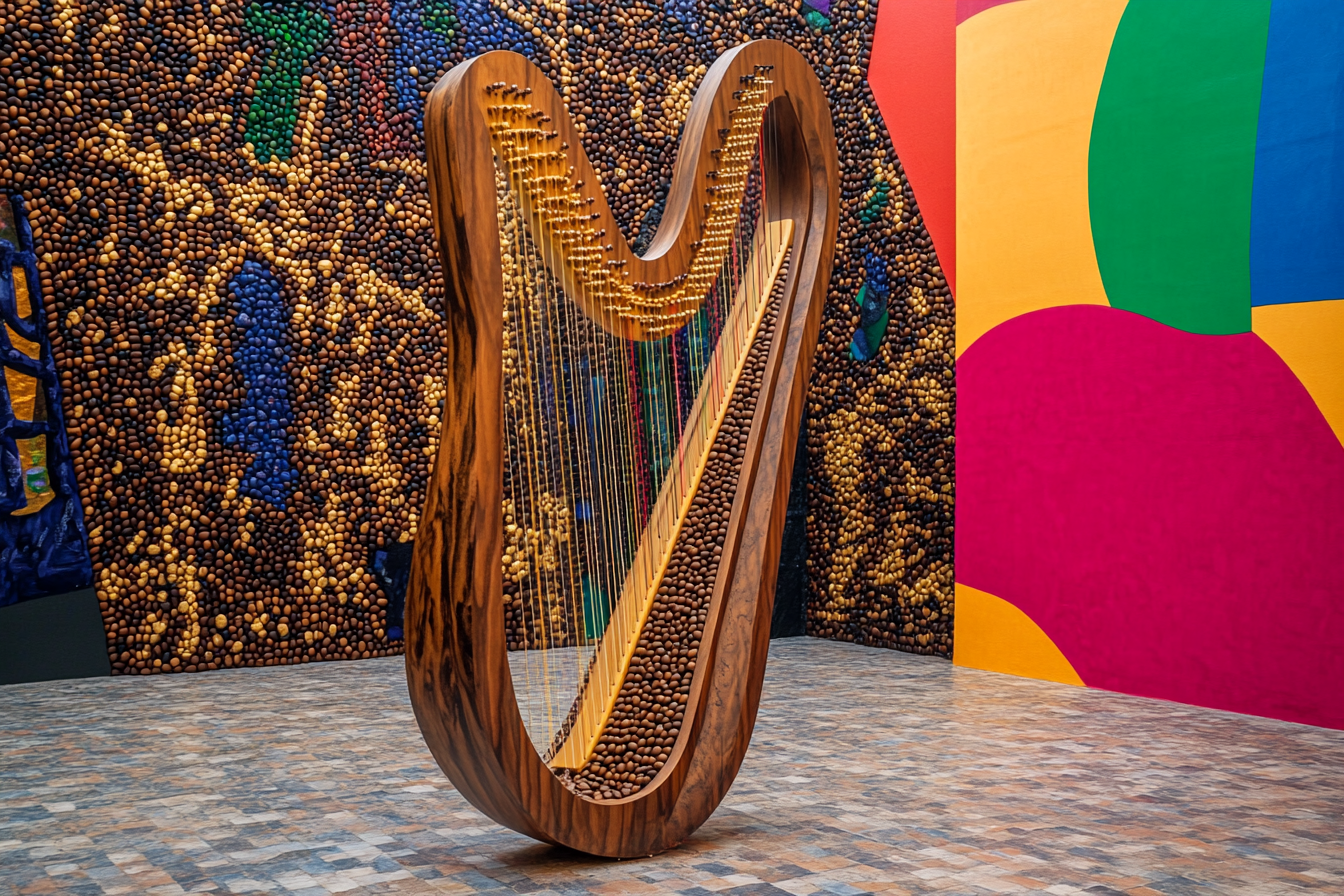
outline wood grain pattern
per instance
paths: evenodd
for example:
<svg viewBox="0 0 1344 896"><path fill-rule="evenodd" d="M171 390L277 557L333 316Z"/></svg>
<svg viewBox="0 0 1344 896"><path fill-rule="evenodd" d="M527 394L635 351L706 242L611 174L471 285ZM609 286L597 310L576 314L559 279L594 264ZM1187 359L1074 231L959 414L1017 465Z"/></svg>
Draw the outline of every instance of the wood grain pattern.
<svg viewBox="0 0 1344 896"><path fill-rule="evenodd" d="M802 56L782 42L758 40L725 53L708 72L689 113L662 225L646 256L635 256L622 237L559 96L544 75L519 55L491 52L454 68L438 84L427 102L425 129L435 223L445 280L447 383L440 447L417 537L406 612L408 684L417 719L433 755L461 793L493 819L531 837L598 855L618 857L655 854L679 843L710 815L727 790L746 752L759 700L792 462L837 234L838 180L834 135L824 93ZM503 544L502 320L503 288L492 150L483 107L486 86L498 82L532 89L530 101L551 116L580 179L591 187L596 212L635 282L668 282L687 270L704 214L702 190L719 130L728 127L734 89L760 65L772 66L773 96L764 133L774 144L765 154L773 217L793 221L793 254L744 458L681 732L664 767L650 784L629 798L596 802L569 791L534 750L517 707L506 656L500 560Z"/></svg>

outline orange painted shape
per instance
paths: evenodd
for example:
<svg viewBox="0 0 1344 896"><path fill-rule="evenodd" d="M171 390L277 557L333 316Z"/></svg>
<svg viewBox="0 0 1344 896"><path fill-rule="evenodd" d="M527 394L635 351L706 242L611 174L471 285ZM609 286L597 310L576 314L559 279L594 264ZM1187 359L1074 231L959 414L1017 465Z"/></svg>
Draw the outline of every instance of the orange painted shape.
<svg viewBox="0 0 1344 896"><path fill-rule="evenodd" d="M38 405L38 379L5 366L4 375L11 409L15 418L24 422L34 422Z"/></svg>
<svg viewBox="0 0 1344 896"><path fill-rule="evenodd" d="M1344 444L1344 299L1256 306L1251 308L1252 330L1277 353L1307 390L1340 441Z"/></svg>
<svg viewBox="0 0 1344 896"><path fill-rule="evenodd" d="M19 318L26 320L32 315L32 309L25 269L19 265L11 268L15 291L16 309Z"/></svg>
<svg viewBox="0 0 1344 896"><path fill-rule="evenodd" d="M1072 665L1049 637L1030 617L1008 602L991 594L957 583L955 601L954 664L961 666L1080 686L1085 684Z"/></svg>
<svg viewBox="0 0 1344 896"><path fill-rule="evenodd" d="M1093 116L1113 38L1128 0L1025 0L988 8L957 26L957 103L956 154L958 275L956 344L959 355L996 325L1033 310L1072 304L1108 304L1093 245L1088 193L1088 162Z"/></svg>
<svg viewBox="0 0 1344 896"><path fill-rule="evenodd" d="M15 440L19 455L21 468L23 472L26 506L11 513L12 516L22 516L35 513L52 501L55 496L50 484L50 471L47 465L47 444L45 435Z"/></svg>
<svg viewBox="0 0 1344 896"><path fill-rule="evenodd" d="M12 346L34 360L40 359L40 346L36 343L26 339L20 335L7 324L5 324L7 335Z"/></svg>

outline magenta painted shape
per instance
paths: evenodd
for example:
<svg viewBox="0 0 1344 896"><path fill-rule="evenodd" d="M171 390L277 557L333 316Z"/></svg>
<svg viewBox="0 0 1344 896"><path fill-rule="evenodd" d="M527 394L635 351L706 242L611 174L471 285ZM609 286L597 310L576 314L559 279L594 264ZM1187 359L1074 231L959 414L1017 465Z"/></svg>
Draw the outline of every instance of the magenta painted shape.
<svg viewBox="0 0 1344 896"><path fill-rule="evenodd" d="M1007 600L1035 620L1090 686L1335 728L1344 728L1344 450L1304 388L1274 352L1254 334L1206 335L1186 333L1125 311L1095 305L1049 308L1010 320L979 339L958 362L956 567L958 581Z"/></svg>
<svg viewBox="0 0 1344 896"><path fill-rule="evenodd" d="M957 0L956 7L956 21L958 25L967 19L987 9L1010 2L1015 2L1015 0Z"/></svg>

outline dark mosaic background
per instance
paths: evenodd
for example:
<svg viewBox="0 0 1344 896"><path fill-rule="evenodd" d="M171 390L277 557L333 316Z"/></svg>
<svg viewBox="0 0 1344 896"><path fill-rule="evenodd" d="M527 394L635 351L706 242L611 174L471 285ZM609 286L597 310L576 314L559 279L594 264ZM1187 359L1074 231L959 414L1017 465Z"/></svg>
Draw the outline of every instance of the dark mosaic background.
<svg viewBox="0 0 1344 896"><path fill-rule="evenodd" d="M951 655L954 384L951 301L918 211L864 77L876 8L865 1L749 4L385 0L109 3L22 0L5 6L0 52L4 99L0 107L0 188L24 197L32 226L40 283L114 671L140 673L372 656L400 651L399 601L439 422L438 288L419 128L422 99L441 72L467 56L492 48L517 48L538 62L565 93L629 238L646 245L658 220L683 119L698 81L717 54L749 37L781 37L807 53L832 96L844 176L841 242L807 411L807 629L814 635Z"/></svg>

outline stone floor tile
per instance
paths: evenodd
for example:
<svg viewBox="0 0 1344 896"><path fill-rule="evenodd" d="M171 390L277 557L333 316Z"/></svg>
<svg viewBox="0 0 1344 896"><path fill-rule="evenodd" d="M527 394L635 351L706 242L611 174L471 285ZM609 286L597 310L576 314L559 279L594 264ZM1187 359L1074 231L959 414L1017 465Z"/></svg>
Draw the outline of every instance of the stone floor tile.
<svg viewBox="0 0 1344 896"><path fill-rule="evenodd" d="M808 639L772 643L764 696L751 751L722 807L684 846L654 858L610 863L538 844L490 823L457 795L428 756L411 713L400 659L154 677L51 682L0 687L0 894L267 894L290 896L354 893L459 896L483 893L546 896L819 896L1026 893L1150 896L1327 894L1344 892L1344 733L951 667L943 661Z"/></svg>

